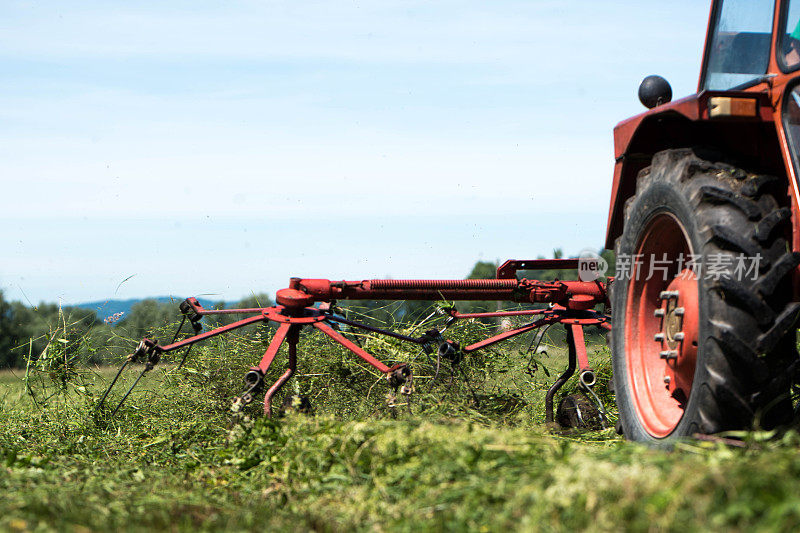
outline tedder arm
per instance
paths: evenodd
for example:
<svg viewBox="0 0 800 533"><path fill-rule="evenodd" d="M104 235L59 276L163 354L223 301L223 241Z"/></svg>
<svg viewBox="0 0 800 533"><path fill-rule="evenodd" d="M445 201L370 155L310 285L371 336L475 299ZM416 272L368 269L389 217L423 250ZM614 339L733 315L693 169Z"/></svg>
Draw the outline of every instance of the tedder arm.
<svg viewBox="0 0 800 533"><path fill-rule="evenodd" d="M553 396L578 367L581 385L590 390L597 380L588 360L583 331L584 326L611 327L607 315L594 310L599 303L610 309L606 283L599 281L544 281L517 279L517 270L578 270L579 259L556 259L552 260L509 260L497 269L497 279L437 280L382 280L338 281L291 278L289 287L278 291L276 297L277 305L262 308L212 310L204 309L195 298L188 298L179 306L183 316L181 327L188 319L196 335L177 341L180 326L171 344L161 345L150 339L143 339L133 354L129 356L101 400L101 406L126 364L142 360L145 368L114 410L114 415L142 376L159 362L162 354L187 349L179 365L184 362L192 345L218 335L258 322L274 322L279 326L260 362L245 374L246 391L234 400L234 408L238 410L253 400L253 395L263 389L265 376L280 348L285 342L288 346L288 367L264 395L264 413L270 417L273 397L295 372L297 363L297 347L301 330L306 326L317 329L385 375L392 388L402 387L407 394L412 375L409 365L402 363L389 367L337 331L339 323L421 346L428 353L436 349L439 356L456 364L467 354L548 325L560 323L566 327L569 352L568 367L546 394L546 420L553 422ZM338 300L436 300L440 299L550 304L547 308L462 314L452 307L443 310L449 317L444 328L428 330L416 338L346 319L337 314L333 304ZM464 347L441 336L444 330L456 320L463 319L512 316L532 316L531 322ZM252 315L232 323L203 333L199 322L202 317L220 314Z"/></svg>

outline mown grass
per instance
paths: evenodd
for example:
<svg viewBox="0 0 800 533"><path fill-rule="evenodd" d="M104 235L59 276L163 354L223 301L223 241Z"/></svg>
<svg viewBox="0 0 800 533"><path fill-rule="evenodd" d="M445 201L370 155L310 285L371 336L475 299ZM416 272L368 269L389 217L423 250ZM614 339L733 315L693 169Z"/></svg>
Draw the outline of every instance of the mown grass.
<svg viewBox="0 0 800 533"><path fill-rule="evenodd" d="M230 397L242 391L241 375L259 357L269 339L266 331L253 331L245 336L217 340L195 354L187 368L178 370L168 362L152 372L113 420L108 413L135 375L132 371L108 406L97 410L97 400L112 371L74 367L68 373L51 363L29 367L27 386L22 379L25 372L0 374L0 529L9 531L206 530L439 531L693 530L788 531L800 528L800 439L792 432L776 437L755 433L747 436L741 449L718 443L686 442L671 452L655 451L622 441L611 429L566 435L545 426L542 402L546 389L563 367L564 352L552 349L539 357L539 371L526 374L525 342L471 357L463 363L465 379L459 372L452 380L447 365L442 365L439 378L431 384L436 367L424 356L395 343L369 337L361 341L387 362L411 360L417 376L409 407L403 398L387 401L388 386L371 369L318 335L303 335L299 375L286 389L311 397L315 415L292 413L270 419L258 415L259 405L251 405L243 416L233 417L228 409ZM481 324L464 323L447 336L467 342L483 333ZM604 378L608 378L607 351L599 344L592 351ZM268 380L279 375L286 354L280 354Z"/></svg>

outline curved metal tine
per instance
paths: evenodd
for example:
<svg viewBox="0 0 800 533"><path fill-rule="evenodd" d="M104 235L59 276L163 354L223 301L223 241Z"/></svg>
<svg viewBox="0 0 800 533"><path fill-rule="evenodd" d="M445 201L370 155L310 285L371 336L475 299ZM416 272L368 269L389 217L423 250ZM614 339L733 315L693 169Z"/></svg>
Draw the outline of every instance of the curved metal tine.
<svg viewBox="0 0 800 533"><path fill-rule="evenodd" d="M530 373L531 363L533 363L544 336L549 329L554 323L551 323L542 328L538 330L534 336L528 349L525 353L526 355L531 352L531 348L533 347L533 341L536 341L535 347L532 349L534 350L530 357L526 368L526 372ZM546 376L550 378L550 373L546 366L542 363L542 368Z"/></svg>
<svg viewBox="0 0 800 533"><path fill-rule="evenodd" d="M182 329L185 324L187 317L186 315L183 315L180 323L172 339L171 343L175 343ZM193 345L189 345L186 350L179 364L176 369L180 369L183 365L191 350L192 346Z"/></svg>
<svg viewBox="0 0 800 533"><path fill-rule="evenodd" d="M541 329L533 331L533 335L531 336L531 340L527 349L524 353L526 354L530 353L532 348L535 342L538 345L537 339L538 340L543 334Z"/></svg>
<svg viewBox="0 0 800 533"><path fill-rule="evenodd" d="M184 354L176 369L181 369L183 365L187 359L190 353L193 346L194 345L189 345L184 353Z"/></svg>
<svg viewBox="0 0 800 533"><path fill-rule="evenodd" d="M429 315L420 321L410 330L410 334L411 334L417 330L420 326L426 322L438 312L434 309Z"/></svg>
<svg viewBox="0 0 800 533"><path fill-rule="evenodd" d="M140 380L149 369L146 367L140 374L123 397L120 402L111 414L111 418L113 418L136 386Z"/></svg>
<svg viewBox="0 0 800 533"><path fill-rule="evenodd" d="M532 337L528 348L525 353L526 354L530 352L534 345L535 342L537 350L546 332L553 323L547 325L543 328L537 329Z"/></svg>
<svg viewBox="0 0 800 533"><path fill-rule="evenodd" d="M99 410L102 406L107 398L121 374L130 362L131 360L127 359L121 366L108 388L106 390L103 396L100 401L96 406L95 411Z"/></svg>
<svg viewBox="0 0 800 533"><path fill-rule="evenodd" d="M435 384L435 383L439 376L441 364L441 357L438 350L437 351L436 364L435 373L429 384L428 389L428 393L432 390Z"/></svg>
<svg viewBox="0 0 800 533"><path fill-rule="evenodd" d="M605 409L602 403L596 393L594 392L593 387L587 385L581 381L581 383L584 387L590 393L597 408L601 418L601 422L603 429L607 429L607 414Z"/></svg>
<svg viewBox="0 0 800 533"><path fill-rule="evenodd" d="M179 363L175 370L181 369L188 357L194 345L195 344L191 344L187 346ZM202 325L200 325L198 321L190 321L195 335L197 335L203 330ZM183 326L186 316L184 316L178 330L173 338L173 344L177 339L178 334Z"/></svg>
<svg viewBox="0 0 800 533"><path fill-rule="evenodd" d="M455 376L455 371L451 364L449 369L450 375L450 377L448 383L448 387L446 392L450 392L454 384Z"/></svg>
<svg viewBox="0 0 800 533"><path fill-rule="evenodd" d="M480 402L466 374L466 373L460 365L456 365L465 383L473 398L474 403L476 408L480 406Z"/></svg>
<svg viewBox="0 0 800 533"><path fill-rule="evenodd" d="M440 335L445 332L448 328L452 326L452 325L456 320L456 318L452 317L450 317L445 323L445 324L439 331Z"/></svg>
<svg viewBox="0 0 800 533"><path fill-rule="evenodd" d="M186 319L186 315L183 315L181 321L181 322L176 331L174 335L171 343L175 343L185 323Z"/></svg>
<svg viewBox="0 0 800 533"><path fill-rule="evenodd" d="M574 336L572 328L566 328L567 333L568 355L568 367L547 391L545 398L545 404L546 414L545 419L546 423L552 423L554 419L553 399L558 391L575 372L577 365L577 351L574 340Z"/></svg>

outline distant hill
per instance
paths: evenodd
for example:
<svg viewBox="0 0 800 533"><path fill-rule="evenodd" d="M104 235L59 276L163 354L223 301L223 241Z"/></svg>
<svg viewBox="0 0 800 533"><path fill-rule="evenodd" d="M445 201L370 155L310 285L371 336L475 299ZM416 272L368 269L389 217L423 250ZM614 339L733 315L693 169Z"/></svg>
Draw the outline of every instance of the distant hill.
<svg viewBox="0 0 800 533"><path fill-rule="evenodd" d="M155 300L160 303L168 303L173 302L175 306L176 316L179 312L178 307L182 299L166 296L120 300L112 300L88 302L70 305L72 307L93 311L97 313L97 318L101 320L116 313L122 312L128 314L133 306L137 303L146 300ZM211 308L216 304L221 302L201 298L197 298L201 305L206 308Z"/></svg>

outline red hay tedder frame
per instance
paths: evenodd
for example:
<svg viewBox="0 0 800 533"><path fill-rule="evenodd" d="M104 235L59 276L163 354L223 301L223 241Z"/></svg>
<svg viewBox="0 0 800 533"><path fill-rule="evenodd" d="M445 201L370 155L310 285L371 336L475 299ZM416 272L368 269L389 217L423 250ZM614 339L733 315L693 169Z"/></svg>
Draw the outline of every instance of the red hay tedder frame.
<svg viewBox="0 0 800 533"><path fill-rule="evenodd" d="M181 327L170 344L162 345L152 339L143 339L123 365L101 401L102 405L126 364L143 361L145 368L115 410L114 415L142 376L159 362L163 354L186 349L180 364L184 362L192 345L255 323L276 323L278 328L260 362L245 374L246 391L234 400L234 409L238 410L253 400L253 395L264 388L264 378L283 344L288 344L288 365L284 373L268 388L263 401L265 415L271 416L273 397L296 371L300 333L305 326L317 329L385 375L391 387L396 390L412 380L411 368L405 362L389 367L338 331L340 324L418 345L429 351L437 350L440 356L456 364L468 354L525 333L557 323L566 326L569 351L568 367L546 394L546 420L553 422L553 397L578 367L581 385L590 389L597 381L585 347L583 327L596 325L610 330L609 315L608 283L600 281L541 281L516 278L517 270L578 270L579 259L557 259L553 260L510 260L497 268L497 279L433 280L384 280L338 281L292 278L289 287L276 292L277 306L258 308L211 310L203 308L195 298L187 298L180 306L183 317L181 328L188 319L196 335L177 341ZM419 337L413 337L350 320L336 313L334 304L338 300L440 300L499 301L529 304L549 304L547 308L523 310L474 313L460 313L454 308L442 309L449 317L444 328L428 330ZM465 319L513 317L530 316L533 320L526 324L491 336L479 342L462 347L457 342L445 339L442 334L455 320ZM253 315L203 333L199 322L203 317L224 314ZM599 305L605 306L605 312L594 310Z"/></svg>

